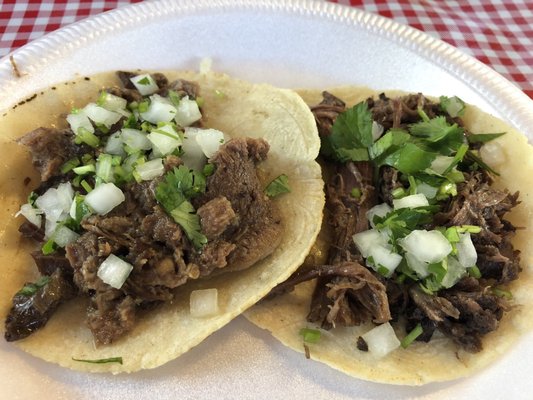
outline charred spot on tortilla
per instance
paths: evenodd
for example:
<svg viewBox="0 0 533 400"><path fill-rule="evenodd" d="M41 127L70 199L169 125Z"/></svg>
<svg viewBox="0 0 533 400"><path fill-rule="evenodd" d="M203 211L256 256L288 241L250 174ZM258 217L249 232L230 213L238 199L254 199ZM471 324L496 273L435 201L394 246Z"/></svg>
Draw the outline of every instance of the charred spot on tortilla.
<svg viewBox="0 0 533 400"><path fill-rule="evenodd" d="M326 182L326 230L330 233L317 246L329 245L324 265L304 265L288 280L270 293L280 295L261 303L246 314L253 322L268 329L283 342L297 349L296 333L277 324L270 316L282 311L288 321L286 326L313 322L338 337L320 347L318 359L356 376L383 382L415 384L464 376L497 356L491 349L503 337L516 335L509 327L518 320L526 324L520 314L528 311L522 307L513 307L512 292L520 292L521 301L530 306L532 302L520 284L528 282L529 275L520 274L525 267L522 261L531 259L525 236L516 227L525 225L528 232L532 229L523 217L530 190L527 185L515 183L511 177L518 170L516 162L511 173L508 145L517 142L517 133L503 134L498 121L482 114L455 97L433 101L421 94L392 96L387 94L365 98L356 90L337 89L339 96L325 91L318 105L316 92L300 91L313 112L321 138L321 161ZM461 366L440 371L417 369L414 360L425 348L435 362L439 364L439 348L444 363L461 353ZM525 144L520 155L525 161L532 148ZM380 330L369 327L389 325L389 320L396 329ZM379 366L376 373L365 371L365 365ZM479 130L480 121L487 122L485 130ZM518 189L528 191L519 200ZM349 346L349 339L357 341L357 347ZM307 298L308 308L298 305Z"/></svg>
<svg viewBox="0 0 533 400"><path fill-rule="evenodd" d="M119 71L120 86L98 86L100 81L110 81L107 76L83 77L36 99L37 107L68 92L80 96L73 107L51 124L54 128L37 128L16 140L30 149L32 164L42 179L18 213L27 219L19 226L22 236L40 243L41 250L29 253L44 279L26 283L9 304L3 299L6 314L5 338L35 354L75 369L101 371L73 360L107 360L118 354L127 354L122 365L108 365L106 371L129 371L157 366L183 353L253 303L291 273L303 259L317 234L323 200L319 166L315 161L319 138L307 107L295 93L265 85L253 85L218 74L183 73L188 77L172 80L162 73L132 73ZM219 292L220 311L199 320L185 306L189 293L206 285ZM169 330L182 333L164 340L164 353L147 354L131 347ZM264 192L269 181L286 173L290 178L291 192L272 200ZM287 129L311 153L284 154ZM67 325L58 333L59 318L80 319L80 298L86 303L86 324ZM273 104L285 102L307 129L295 125L291 112L280 113L262 102L269 97ZM69 358L49 350L62 340L80 348ZM239 115L244 132L232 131L233 138L224 133ZM309 204L297 211L297 198L309 191ZM302 215L302 220L293 225L294 233L285 229L293 215ZM289 239L293 234L301 239L296 252ZM262 109L273 118L255 122ZM305 169L296 172L292 165L297 159ZM221 99L212 88L228 93ZM20 275L32 276L21 266ZM85 326L89 328L93 338L86 337ZM290 189L277 189L276 194Z"/></svg>

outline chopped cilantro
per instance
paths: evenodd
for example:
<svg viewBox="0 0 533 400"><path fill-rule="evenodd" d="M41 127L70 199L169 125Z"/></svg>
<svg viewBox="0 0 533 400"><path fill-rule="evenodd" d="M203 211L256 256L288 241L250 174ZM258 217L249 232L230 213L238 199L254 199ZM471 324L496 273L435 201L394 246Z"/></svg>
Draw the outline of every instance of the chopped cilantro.
<svg viewBox="0 0 533 400"><path fill-rule="evenodd" d="M485 143L493 140L499 137L504 135L506 132L502 132L500 133L479 134L473 134L467 135L467 139L469 143Z"/></svg>
<svg viewBox="0 0 533 400"><path fill-rule="evenodd" d="M344 162L349 160L358 161L369 160L368 149L373 143L372 132L372 115L365 102L361 102L353 107L338 115L332 127L332 131L330 135L322 138L321 153L327 157L336 159L337 161Z"/></svg>
<svg viewBox="0 0 533 400"><path fill-rule="evenodd" d="M407 348L413 342L423 333L423 329L420 323L418 323L416 327L404 337L400 344L403 349Z"/></svg>
<svg viewBox="0 0 533 400"><path fill-rule="evenodd" d="M62 165L60 170L61 174L65 174L72 170L74 168L80 165L80 161L79 158L76 157L67 161Z"/></svg>
<svg viewBox="0 0 533 400"><path fill-rule="evenodd" d="M210 176L214 173L215 169L215 165L210 163L207 163L204 167L202 173L203 171L204 176L206 176L206 177Z"/></svg>
<svg viewBox="0 0 533 400"><path fill-rule="evenodd" d="M149 85L151 82L148 76L146 76L136 82L139 84L144 85Z"/></svg>
<svg viewBox="0 0 533 400"><path fill-rule="evenodd" d="M307 328L303 328L299 330L299 334L304 337L303 338L304 342L311 343L318 343L321 337L321 332L318 330Z"/></svg>
<svg viewBox="0 0 533 400"><path fill-rule="evenodd" d="M96 148L99 146L100 142L99 138L96 135L85 128L84 127L80 127L76 133L75 139L74 140L76 144L80 144L84 143L94 148Z"/></svg>
<svg viewBox="0 0 533 400"><path fill-rule="evenodd" d="M42 248L42 252L44 255L48 255L53 253L56 249L56 245L52 238L51 238L43 244Z"/></svg>
<svg viewBox="0 0 533 400"><path fill-rule="evenodd" d="M184 166L179 166L165 175L165 179L156 187L156 199L173 218L184 230L187 236L192 242L195 247L199 249L207 242L206 238L201 232L199 217L194 213L194 208L188 200L204 192L206 183L204 175L194 170L190 170Z"/></svg>
<svg viewBox="0 0 533 400"><path fill-rule="evenodd" d="M17 295L30 296L34 295L39 289L45 286L49 283L51 277L47 276L43 276L40 278L34 283L28 283L24 285L24 287L17 292Z"/></svg>
<svg viewBox="0 0 533 400"><path fill-rule="evenodd" d="M265 194L270 197L274 197L284 193L289 193L290 189L288 181L288 176L284 174L281 174L269 183L265 189Z"/></svg>
<svg viewBox="0 0 533 400"><path fill-rule="evenodd" d="M114 357L102 359L79 359L72 357L72 360L75 361L89 363L97 364L114 363L118 363L122 365L123 361L122 357Z"/></svg>
<svg viewBox="0 0 533 400"><path fill-rule="evenodd" d="M27 202L33 207L35 207L35 202L39 196L38 194L33 191L28 195Z"/></svg>
<svg viewBox="0 0 533 400"><path fill-rule="evenodd" d="M202 248L207 242L207 237L201 233L200 217L195 213L195 209L189 201L183 201L180 205L173 209L170 213L173 218L183 229L190 240L197 249Z"/></svg>

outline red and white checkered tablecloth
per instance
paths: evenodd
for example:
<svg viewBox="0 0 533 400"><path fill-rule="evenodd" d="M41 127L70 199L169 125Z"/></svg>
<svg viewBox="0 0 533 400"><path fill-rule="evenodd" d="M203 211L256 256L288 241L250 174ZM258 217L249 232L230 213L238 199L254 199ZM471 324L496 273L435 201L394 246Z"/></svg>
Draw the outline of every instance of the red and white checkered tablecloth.
<svg viewBox="0 0 533 400"><path fill-rule="evenodd" d="M533 98L533 0L335 0L331 1L355 7L390 18L424 31L457 47L488 65L521 88L527 95ZM95 14L142 0L114 0L108 1L72 0L0 0L0 57L34 39L66 25Z"/></svg>

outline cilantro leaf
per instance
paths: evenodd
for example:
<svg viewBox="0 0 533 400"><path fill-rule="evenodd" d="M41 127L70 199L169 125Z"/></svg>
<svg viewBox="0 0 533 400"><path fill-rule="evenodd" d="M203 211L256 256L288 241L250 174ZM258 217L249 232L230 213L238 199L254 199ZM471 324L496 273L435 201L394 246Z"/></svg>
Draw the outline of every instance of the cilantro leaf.
<svg viewBox="0 0 533 400"><path fill-rule="evenodd" d="M406 143L395 151L380 161L378 160L378 165L388 165L393 167L406 174L412 174L423 170L429 167L436 156L434 152L427 151L413 143Z"/></svg>
<svg viewBox="0 0 533 400"><path fill-rule="evenodd" d="M365 102L362 102L338 115L332 127L332 131L330 135L322 138L322 146L321 150L322 154L328 157L333 158L341 162L351 160L355 161L368 160L367 148L372 145L373 141L372 134L372 115Z"/></svg>
<svg viewBox="0 0 533 400"><path fill-rule="evenodd" d="M157 185L155 196L157 200L163 207L183 229L189 239L198 250L207 242L207 238L201 232L200 219L191 203L188 200L199 195L205 191L206 183L205 177L199 172L190 170L184 166L179 166L165 175L165 179Z"/></svg>
<svg viewBox="0 0 533 400"><path fill-rule="evenodd" d="M281 194L285 193L289 193L291 191L289 185L288 180L288 176L284 174L281 174L269 183L265 189L265 194L270 197L274 197Z"/></svg>
<svg viewBox="0 0 533 400"><path fill-rule="evenodd" d="M207 237L201 233L200 217L195 213L195 209L189 201L183 201L179 206L173 209L170 213L173 218L183 229L189 239L197 249L203 247L207 242Z"/></svg>
<svg viewBox="0 0 533 400"><path fill-rule="evenodd" d="M17 295L30 296L34 295L39 289L47 285L51 279L50 276L42 276L39 280L34 283L28 283L24 285L24 287L17 292Z"/></svg>
<svg viewBox="0 0 533 400"><path fill-rule="evenodd" d="M485 143L493 140L499 137L504 135L506 132L503 132L499 133L479 134L471 134L467 136L467 141L472 144L473 143Z"/></svg>

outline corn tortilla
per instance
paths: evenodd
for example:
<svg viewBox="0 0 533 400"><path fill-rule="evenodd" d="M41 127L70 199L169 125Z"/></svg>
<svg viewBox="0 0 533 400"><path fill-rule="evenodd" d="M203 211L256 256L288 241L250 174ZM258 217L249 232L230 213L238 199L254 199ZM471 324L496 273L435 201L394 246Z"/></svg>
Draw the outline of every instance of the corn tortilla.
<svg viewBox="0 0 533 400"><path fill-rule="evenodd" d="M95 347L92 335L84 320L86 302L82 298L62 305L44 328L14 345L35 356L71 369L95 372L129 372L157 367L179 356L217 330L256 302L278 283L286 279L302 262L320 229L324 199L320 167L315 161L320 144L313 118L306 105L295 92L264 85L254 85L216 73L200 74L189 72L163 71L171 81L177 77L198 82L204 102L203 108L207 126L221 130L230 136L262 137L269 142L271 149L267 160L258 167L265 184L283 172L289 176L291 192L275 199L282 216L284 231L281 243L274 253L247 270L220 275L215 278L179 287L172 302L140 315L134 330L112 345ZM106 73L60 84L27 102L0 114L0 148L2 152L0 170L0 200L3 205L0 215L0 316L3 322L11 305L11 298L25 282L35 280L37 272L29 253L36 245L20 237L17 229L23 219L13 217L32 189L38 185L39 179L31 164L30 154L13 140L40 126L61 126L60 115L97 98L100 88L119 85L114 73ZM212 317L194 318L189 314L189 296L191 291L200 288L218 288L220 313ZM78 362L72 359L103 359L122 356L123 363L93 364Z"/></svg>
<svg viewBox="0 0 533 400"><path fill-rule="evenodd" d="M371 329L373 325L345 328L335 328L330 331L324 331L318 344L308 344L311 359L320 361L345 373L364 380L393 384L420 385L432 382L450 380L471 375L503 356L518 340L521 335L533 327L533 175L533 147L528 144L527 138L498 119L473 106L468 106L464 118L465 124L472 133L508 132L490 144L502 157L503 163L494 166L500 174L495 183L496 187L507 187L511 192L520 191L520 204L505 217L519 228L513 240L514 247L521 250L521 264L523 269L518 280L509 285L513 298L513 309L505 314L498 329L483 337L483 351L473 354L460 350L447 337L435 335L429 343L415 342L406 349L398 348L382 359L374 359L371 354L357 350L356 344L357 338ZM304 346L299 331L302 327L315 327L306 321L314 285L314 281L298 285L295 291L260 303L245 313L249 320L260 327L269 330L281 342L297 351L304 352ZM367 88L344 87L329 91L351 106L379 93ZM300 95L310 105L318 104L322 98L320 92L315 90L301 90ZM406 93L393 91L385 93L389 97L395 97ZM406 332L397 332L403 337Z"/></svg>

